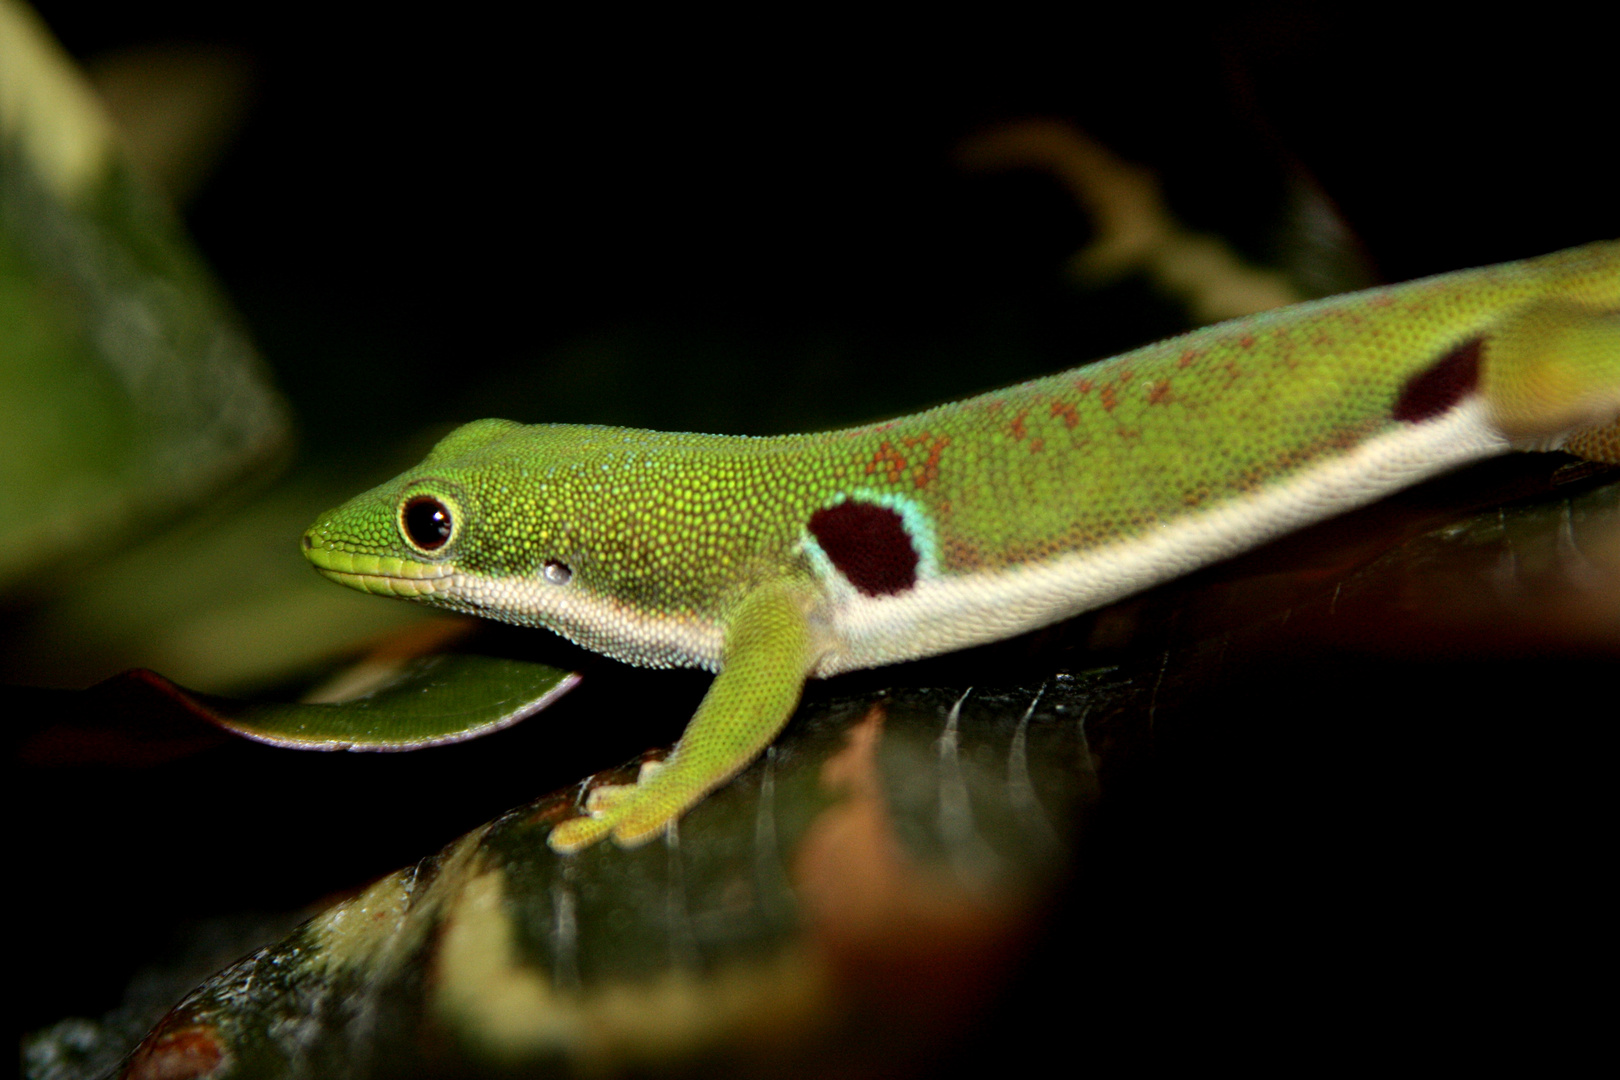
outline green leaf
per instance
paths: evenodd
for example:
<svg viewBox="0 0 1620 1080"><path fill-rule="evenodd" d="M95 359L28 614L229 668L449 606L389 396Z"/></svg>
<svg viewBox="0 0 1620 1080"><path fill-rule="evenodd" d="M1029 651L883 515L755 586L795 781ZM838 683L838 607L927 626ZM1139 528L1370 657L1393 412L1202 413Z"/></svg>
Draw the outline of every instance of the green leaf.
<svg viewBox="0 0 1620 1080"><path fill-rule="evenodd" d="M10 4L0 9L0 70L7 71L0 111L0 382L0 447L11 505L27 509L0 520L0 587L45 593L58 577L41 570L149 537L155 525L214 494L254 465L262 466L285 446L290 429L286 410L234 314L173 213L129 167L92 92L31 11Z"/></svg>
<svg viewBox="0 0 1620 1080"><path fill-rule="evenodd" d="M463 741L503 729L542 710L578 683L580 676L544 664L471 654L451 653L405 660L380 686L353 700L328 703L290 703L237 700L190 692L149 671L129 672L118 679L140 682L214 724L251 739L283 747L310 750L403 751Z"/></svg>

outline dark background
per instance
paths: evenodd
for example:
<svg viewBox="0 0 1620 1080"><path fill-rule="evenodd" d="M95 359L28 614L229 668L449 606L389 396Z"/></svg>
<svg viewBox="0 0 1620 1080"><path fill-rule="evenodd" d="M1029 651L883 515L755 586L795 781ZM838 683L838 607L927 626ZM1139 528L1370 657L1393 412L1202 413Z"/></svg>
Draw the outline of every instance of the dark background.
<svg viewBox="0 0 1620 1080"><path fill-rule="evenodd" d="M903 408L1138 345L1141 328L1073 298L1054 271L1085 239L1087 223L1054 181L1035 175L971 177L952 166L960 139L1000 120L1034 115L1071 118L1125 157L1155 166L1184 220L1225 233L1264 257L1282 160L1295 163L1335 201L1387 281L1532 255L1620 232L1605 130L1615 98L1604 39L1541 7L1512 23L1429 19L1416 10L1282 4L1186 11L1077 5L1062 19L841 16L739 20L581 14L577 7L452 4L428 18L342 5L158 3L125 8L45 2L40 9L71 51L86 58L137 42L190 41L235 47L255 72L254 107L211 184L188 208L189 223L304 417L313 454L329 440L396 437L420 426L499 412L526 421L654 422L755 432L812 426ZM597 371L575 371L567 345L592 340Z"/></svg>
<svg viewBox="0 0 1620 1080"><path fill-rule="evenodd" d="M459 3L424 14L377 6L152 3L120 7L42 2L38 10L78 59L152 42L195 42L234 48L254 71L253 107L211 182L185 210L189 228L240 310L301 420L304 461L375 456L434 425L492 415L765 433L856 420L1055 369L1141 343L1140 326L1172 318L1138 290L1079 298L1057 272L1088 235L1088 223L1054 181L1035 174L971 177L951 164L959 140L1001 119L1068 117L1128 158L1153 165L1185 220L1230 236L1257 259L1271 253L1282 170L1296 167L1334 201L1385 281L1532 255L1620 233L1611 151L1615 98L1611 38L1541 5L1510 24L1431 20L1406 7L1259 5L1184 13L1075 7L1061 21L822 14L743 21ZM283 911L407 862L508 806L676 733L670 726L519 771L522 748L455 748L433 762L383 758L300 761L242 746L191 770L175 765L63 783L33 832L53 871L37 903L21 1028L116 1005L129 974L193 919L247 909ZM1277 857L1325 841L1278 825L1235 855L1226 844L1279 813L1262 792L1309 805L1315 783L1354 783L1332 743L1278 739L1298 701L1357 673L1330 667L1271 685L1219 783L1193 766L1208 732L1170 751L1154 814L1163 864L1107 850L1132 883L1111 894L1119 922L1067 947L1100 951L1103 978L1130 972L1142 1009L1160 1006L1127 945L1182 910L1201 914L1148 960L1218 1001L1222 975L1246 959L1222 932L1262 933L1270 916L1245 906ZM1396 772L1386 829L1436 810L1427 768ZM1349 725L1405 693L1400 672L1360 688L1319 721ZM702 679L623 675L678 723ZM1406 759L1439 764L1456 729L1429 729ZM1301 979L1311 964L1268 953L1276 979ZM233 842L245 820L258 821L254 851ZM1327 827L1352 833L1366 824L1336 810ZM1422 837L1394 862L1423 866ZM539 760L548 741L538 729L523 736ZM1278 782L1283 761L1308 763Z"/></svg>

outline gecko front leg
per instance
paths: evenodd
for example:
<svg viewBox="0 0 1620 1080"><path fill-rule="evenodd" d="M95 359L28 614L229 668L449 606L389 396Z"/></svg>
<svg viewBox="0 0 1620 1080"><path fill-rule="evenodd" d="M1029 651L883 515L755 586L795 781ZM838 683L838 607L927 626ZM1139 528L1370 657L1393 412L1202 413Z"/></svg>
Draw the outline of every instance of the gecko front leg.
<svg viewBox="0 0 1620 1080"><path fill-rule="evenodd" d="M622 846L634 846L652 839L705 796L747 766L783 728L798 703L804 683L815 663L806 587L793 581L762 586L748 593L728 619L721 670L670 756L658 768L646 770L638 783L616 790L587 809L591 815L568 820L554 828L547 842L560 853L575 852L611 834Z"/></svg>

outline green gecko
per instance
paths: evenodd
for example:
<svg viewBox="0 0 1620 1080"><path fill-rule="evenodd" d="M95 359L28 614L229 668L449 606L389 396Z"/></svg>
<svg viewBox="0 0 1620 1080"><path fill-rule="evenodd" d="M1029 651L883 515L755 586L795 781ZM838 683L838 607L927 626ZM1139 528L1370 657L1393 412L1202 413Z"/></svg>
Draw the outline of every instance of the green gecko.
<svg viewBox="0 0 1620 1080"><path fill-rule="evenodd" d="M419 466L321 516L302 537L305 556L329 579L359 589L551 630L629 664L706 667L718 674L672 753L633 784L595 789L583 815L556 825L551 847L572 852L610 835L626 846L649 840L760 754L792 716L806 680L945 652L1009 637L1076 615L1461 465L1512 450L1560 450L1620 464L1620 241L1606 241L1531 260L1444 275L1242 317L1075 369L886 422L833 432L775 437L737 437L488 420L466 424L439 442Z"/></svg>

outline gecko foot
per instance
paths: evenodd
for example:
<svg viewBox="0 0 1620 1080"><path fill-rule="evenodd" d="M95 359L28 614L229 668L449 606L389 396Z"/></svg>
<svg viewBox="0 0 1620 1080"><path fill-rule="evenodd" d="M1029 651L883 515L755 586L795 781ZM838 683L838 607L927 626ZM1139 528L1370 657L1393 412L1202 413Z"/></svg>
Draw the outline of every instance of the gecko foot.
<svg viewBox="0 0 1620 1080"><path fill-rule="evenodd" d="M557 852L567 854L595 844L610 834L623 846L635 846L653 838L678 816L678 812L660 814L659 800L646 798L645 784L664 767L661 761L649 761L642 764L636 782L631 784L605 784L590 789L585 802L585 816L571 819L556 826L548 838L549 845Z"/></svg>

